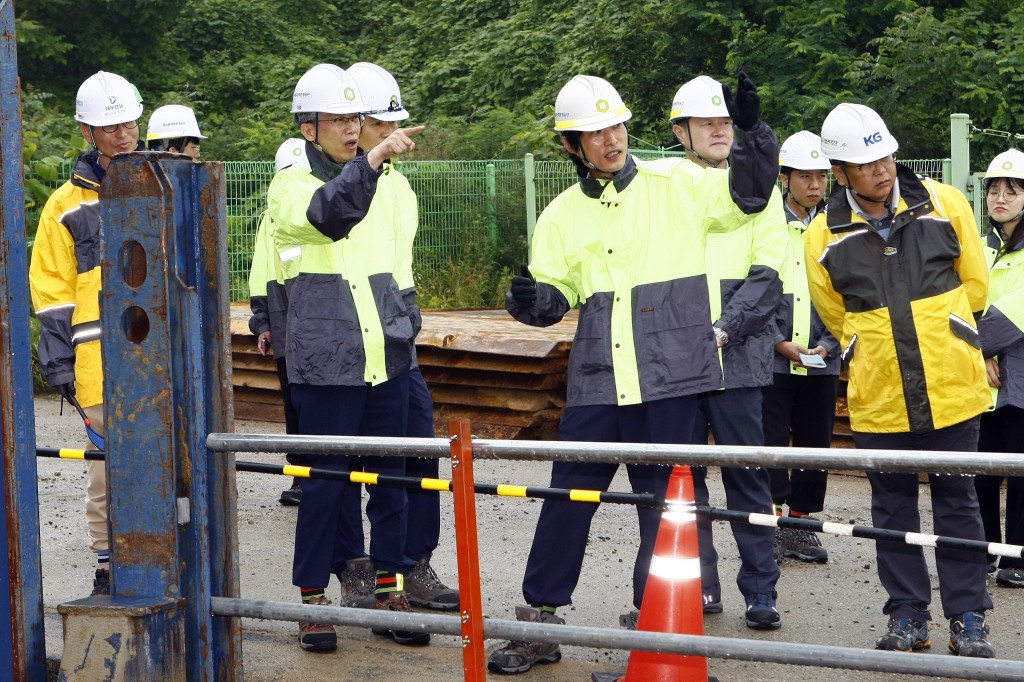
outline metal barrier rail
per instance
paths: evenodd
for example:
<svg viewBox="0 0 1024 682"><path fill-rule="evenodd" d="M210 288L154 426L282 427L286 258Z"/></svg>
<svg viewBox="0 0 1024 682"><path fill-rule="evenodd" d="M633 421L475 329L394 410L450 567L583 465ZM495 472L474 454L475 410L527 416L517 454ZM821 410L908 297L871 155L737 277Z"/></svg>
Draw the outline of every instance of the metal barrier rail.
<svg viewBox="0 0 1024 682"><path fill-rule="evenodd" d="M1024 475L1024 454L961 452L899 451L865 449L838 450L825 448L807 448L611 443L560 441L507 441L475 438L472 443L475 460L582 461L626 464L631 463L672 465L787 468L808 469L883 471L893 473L921 473ZM236 433L209 433L206 448L218 452L254 452L363 455L369 450L380 456L448 457L450 445L448 439L273 435Z"/></svg>
<svg viewBox="0 0 1024 682"><path fill-rule="evenodd" d="M435 491L453 492L453 481L445 479L386 475L369 472L320 469L316 467L235 461L236 471L273 474L294 477L344 481L358 484L412 488ZM649 493L625 493L583 489L567 489L506 484L474 484L475 493L495 496L543 499L591 503L625 504L641 507L662 507L665 500ZM63 448L36 448L37 456L53 458L101 461L105 459L104 451Z"/></svg>
<svg viewBox="0 0 1024 682"><path fill-rule="evenodd" d="M819 667L826 665L834 668L975 680L1024 681L1024 662L995 659L969 659L926 655L910 656L905 653L822 645L751 640L695 635L684 635L639 631L623 631L604 628L543 624L485 618L483 624L484 636L489 639L538 641L607 649L655 651L674 654ZM310 621L357 627L397 628L458 636L461 632L461 617L424 614L387 613L371 610L213 597L211 601L214 615L290 621Z"/></svg>
<svg viewBox="0 0 1024 682"><path fill-rule="evenodd" d="M919 546L948 548L1024 559L1024 546L885 529L859 525L730 510L712 507L698 507L696 512L717 520L763 526L791 528L836 535L876 540L896 541ZM402 487L453 492L452 481L445 479L391 476L367 472L319 469L315 467L236 461L236 470L240 471L332 480L387 487ZM504 484L489 484L475 483L475 493L488 495L595 503L627 504L642 507L663 507L664 499L645 493L622 493L594 490L535 487ZM69 459L103 460L103 451L87 451L75 449L37 448L37 456Z"/></svg>

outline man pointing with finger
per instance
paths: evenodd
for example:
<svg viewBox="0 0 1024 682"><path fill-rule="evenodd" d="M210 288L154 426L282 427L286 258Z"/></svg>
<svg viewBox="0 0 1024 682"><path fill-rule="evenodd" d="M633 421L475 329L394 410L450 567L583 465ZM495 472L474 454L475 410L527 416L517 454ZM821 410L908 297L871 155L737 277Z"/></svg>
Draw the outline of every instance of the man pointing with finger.
<svg viewBox="0 0 1024 682"><path fill-rule="evenodd" d="M735 230L767 206L777 171L777 142L772 130L760 120L760 105L755 86L741 70L736 99L724 93L733 120L743 133L744 143L735 146L730 170L704 169L691 162L672 159L638 164L629 153L626 125L632 114L612 85L599 77L576 75L562 88L555 102L555 128L581 180L553 200L538 219L532 243L532 262L514 279L505 301L508 312L522 323L541 327L555 324L579 303L579 321L569 360L566 408L558 430L562 440L655 443L689 443L693 435L698 394L722 387L722 377L711 320L703 247L707 232ZM595 505L546 500L542 507L524 577L523 594L528 605L516 607L517 620L563 624L555 609L569 605L580 575ZM496 673L522 673L539 663L560 661L558 644L512 640L491 654L487 666ZM618 468L614 463L554 462L551 487L606 490ZM640 608L660 519L658 510L638 508L640 545L634 567L632 602ZM628 464L628 475L634 492L664 496L672 467Z"/></svg>
<svg viewBox="0 0 1024 682"><path fill-rule="evenodd" d="M384 162L414 149L413 138L423 127L396 130L365 155L357 148L364 105L356 81L337 65L319 64L303 74L296 86L291 107L305 141L309 169L296 165L277 174L268 189L269 212L276 228L274 238L289 301L285 350L291 394L302 435L406 436L410 372L416 321L395 274L407 259L397 247L404 241L394 220L374 219L374 198ZM293 583L300 588L304 604L330 604L325 593L333 568L343 562L341 487L334 481L311 479L304 484L296 525ZM404 489L372 486L366 512L371 526L371 558L376 569L377 608L394 611L411 610L403 588L403 575L415 566L404 553L408 501ZM337 455L304 455L300 464L339 470L366 469L388 475L405 475L404 460L396 457L360 458ZM333 625L300 621L299 646L312 651L335 649L337 640ZM428 634L375 629L402 644L426 644Z"/></svg>

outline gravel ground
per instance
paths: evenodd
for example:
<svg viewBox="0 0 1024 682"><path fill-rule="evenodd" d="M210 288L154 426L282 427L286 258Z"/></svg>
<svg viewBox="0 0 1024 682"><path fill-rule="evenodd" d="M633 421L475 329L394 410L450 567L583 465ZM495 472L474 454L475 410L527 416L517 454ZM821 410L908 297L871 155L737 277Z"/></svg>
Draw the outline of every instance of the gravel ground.
<svg viewBox="0 0 1024 682"><path fill-rule="evenodd" d="M887 622L881 610L885 598L875 574L873 543L862 539L825 537L831 560L826 565L808 565L787 559L778 588L783 627L775 632L755 632L744 627L742 599L732 582L740 561L728 527L716 525L725 612L704 618L706 634L726 637L871 648ZM296 624L245 619L243 645L245 678L258 681L358 680L434 682L462 679L461 649L456 637L435 635L430 647L402 648L361 629L340 627L338 652L312 655L295 646ZM41 458L38 463L44 599L48 655L59 658L63 644L57 604L89 594L94 566L87 544L84 517L85 472L81 463ZM277 476L243 473L238 475L238 518L242 598L298 602L290 577L295 508L278 505L277 497L286 482ZM595 517L590 543L574 605L560 612L570 624L616 627L618 615L631 609L630 577L636 539L635 513L629 508L606 504ZM522 602L520 587L540 501L481 497L477 504L484 607L488 616L512 619L515 604ZM898 675L709 659L710 672L721 680L766 681L819 679L861 681L897 679ZM1024 592L991 585L996 609L989 616L991 639L1000 658L1024 660ZM625 670L627 653L563 646L562 663L538 667L520 679L539 681L588 680L592 671ZM869 491L866 478L834 474L830 477L827 521L869 523ZM84 435L79 420L67 410L59 416L59 400L42 396L36 400L37 443L41 446L81 447ZM539 463L479 461L474 465L478 482L548 485L548 464ZM453 536L451 506L442 501L442 542L432 563L447 584L456 584L456 561ZM931 655L945 655L946 622L933 620ZM239 421L237 432L278 432L281 425ZM724 494L717 476L709 476L713 502L724 504ZM238 459L277 462L281 456L255 453L239 455ZM921 506L928 517L928 487L921 486ZM925 550L932 568L935 607L939 599L930 550ZM629 490L622 470L612 489ZM448 462L441 462L441 477L450 476ZM328 592L337 598L334 582ZM499 645L488 641L488 651Z"/></svg>

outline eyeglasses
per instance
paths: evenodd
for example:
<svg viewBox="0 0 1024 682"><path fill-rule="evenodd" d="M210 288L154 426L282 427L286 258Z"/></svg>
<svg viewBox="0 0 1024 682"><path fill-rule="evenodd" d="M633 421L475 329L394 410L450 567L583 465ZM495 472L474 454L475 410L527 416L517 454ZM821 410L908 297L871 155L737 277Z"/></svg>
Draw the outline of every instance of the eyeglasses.
<svg viewBox="0 0 1024 682"><path fill-rule="evenodd" d="M991 200L998 200L1001 198L1005 197L1006 201L1010 202L1014 201L1018 197L1019 193L1012 188L999 189L993 186L988 189L987 194L987 198Z"/></svg>
<svg viewBox="0 0 1024 682"><path fill-rule="evenodd" d="M363 114L352 114L354 115L338 116L327 118L318 117L318 122L322 124L330 124L344 126L356 126L360 125L363 119Z"/></svg>
<svg viewBox="0 0 1024 682"><path fill-rule="evenodd" d="M895 155L890 155L872 162L861 164L854 164L844 163L843 166L849 169L853 169L861 173L873 173L882 168L887 164L891 162L894 163L896 159Z"/></svg>
<svg viewBox="0 0 1024 682"><path fill-rule="evenodd" d="M139 120L135 120L116 124L101 126L96 126L105 133L110 134L114 133L121 127L123 127L130 130L138 128L139 124Z"/></svg>

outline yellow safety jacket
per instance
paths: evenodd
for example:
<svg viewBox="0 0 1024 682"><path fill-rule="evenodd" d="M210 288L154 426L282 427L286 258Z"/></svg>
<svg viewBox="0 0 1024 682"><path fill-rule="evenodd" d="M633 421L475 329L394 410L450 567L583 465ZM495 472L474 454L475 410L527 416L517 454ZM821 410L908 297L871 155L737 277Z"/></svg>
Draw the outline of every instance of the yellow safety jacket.
<svg viewBox="0 0 1024 682"><path fill-rule="evenodd" d="M782 285L779 274L785 259L786 237L786 224L781 193L775 188L766 208L739 229L725 233L708 233L706 247L706 264L710 298L711 319L715 325L730 334L729 342L718 350L726 388L755 387L772 385L772 366L776 333L774 317L782 295Z"/></svg>
<svg viewBox="0 0 1024 682"><path fill-rule="evenodd" d="M1001 389L992 389L997 408L1009 405L1024 409L1024 247L1024 242L1018 240L1016 244L1007 249L999 233L997 225L993 224L987 239L988 244L985 250L990 268L990 280L985 313L979 321L979 329L984 357L998 357Z"/></svg>
<svg viewBox="0 0 1024 682"><path fill-rule="evenodd" d="M732 195L729 170L703 169L690 162L673 159L635 164L631 158L612 182L585 178L555 198L539 216L533 237L531 271L538 283L538 301L529 309L521 310L509 293L505 308L519 321L539 327L556 323L571 308L581 303L578 324L569 359L567 405L628 405L719 389L723 381L710 319L704 255L705 235L710 231L730 231L752 219L736 202L752 212L764 209L774 178L774 161L767 173L768 183L753 182L758 188L745 196L754 198L748 202ZM765 126L770 137L760 149L766 157L774 152L774 134Z"/></svg>
<svg viewBox="0 0 1024 682"><path fill-rule="evenodd" d="M845 187L835 186L825 214L819 214L808 228L805 240L808 280L814 305L829 329L843 345L843 364L848 374L848 403L852 428L856 431L878 433L919 432L942 428L965 421L988 409L991 403L974 315L983 310L988 282L988 272L970 205L957 189L932 180L919 178L907 167L897 164L899 200L886 241L852 210Z"/></svg>
<svg viewBox="0 0 1024 682"><path fill-rule="evenodd" d="M103 402L103 379L99 301L101 286L100 260L102 235L99 198L101 182L94 167L100 153L93 150L81 155L74 166L71 179L59 187L48 199L42 211L30 261L29 282L32 302L41 326L38 350L43 373L50 385L57 386L75 381L77 399L84 408Z"/></svg>
<svg viewBox="0 0 1024 682"><path fill-rule="evenodd" d="M789 220L787 230L786 259L780 274L783 284L783 295L776 314L777 335L773 344L783 341L791 341L811 350L820 345L829 353L825 359L826 368L808 368L796 365L780 353L774 353L774 373L804 375L839 375L840 353L839 342L827 329L811 302L805 259L804 237L807 226L790 212L789 205L784 205ZM818 210L825 208L822 202Z"/></svg>
<svg viewBox="0 0 1024 682"><path fill-rule="evenodd" d="M345 165L343 170L325 182L331 171L310 154L312 170L292 166L275 175L268 191L269 212L274 222L273 241L281 262L281 279L287 286L287 327L286 354L289 382L319 385L377 385L411 368L414 339L419 323L412 280L411 245L417 219L416 199L405 178L387 164L379 171L371 170L363 154Z"/></svg>

